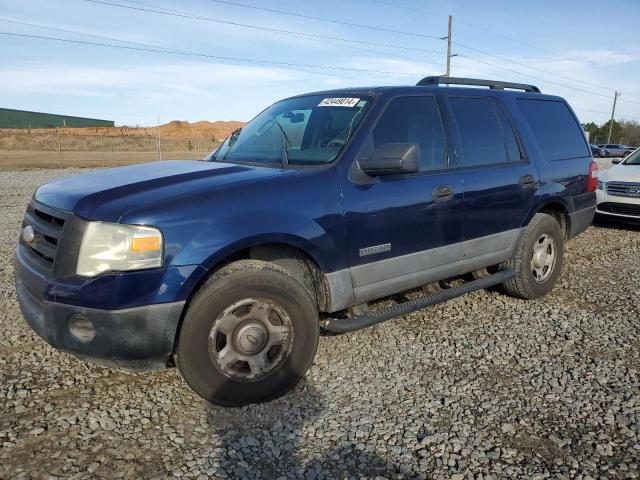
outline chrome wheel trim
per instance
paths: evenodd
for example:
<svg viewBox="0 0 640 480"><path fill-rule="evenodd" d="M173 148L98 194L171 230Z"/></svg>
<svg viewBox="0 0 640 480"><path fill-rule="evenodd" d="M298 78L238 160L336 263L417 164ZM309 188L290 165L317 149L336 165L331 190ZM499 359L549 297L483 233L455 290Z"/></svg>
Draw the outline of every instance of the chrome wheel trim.
<svg viewBox="0 0 640 480"><path fill-rule="evenodd" d="M261 380L279 368L289 356L293 342L293 330L290 317L282 307L271 300L260 298L246 298L234 303L223 310L213 323L208 336L208 350L211 361L222 374L235 381L251 382Z"/></svg>
<svg viewBox="0 0 640 480"><path fill-rule="evenodd" d="M537 283L543 283L549 279L553 272L555 267L557 256L557 248L554 240L550 235L543 233L534 243L532 256L530 264L533 278Z"/></svg>

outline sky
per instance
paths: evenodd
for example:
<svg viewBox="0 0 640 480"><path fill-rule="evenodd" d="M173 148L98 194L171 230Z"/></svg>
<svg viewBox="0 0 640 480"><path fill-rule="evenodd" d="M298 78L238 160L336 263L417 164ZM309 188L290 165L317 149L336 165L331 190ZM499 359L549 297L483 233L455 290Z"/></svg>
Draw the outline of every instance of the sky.
<svg viewBox="0 0 640 480"><path fill-rule="evenodd" d="M640 121L640 2L636 0L603 1L546 0L514 1L504 0L325 0L316 3L287 0L136 0L0 0L0 103L1 107L115 120L117 125L152 125L177 120L248 120L274 101L300 93L341 87L414 84L424 76L445 74L447 17L453 15L452 76L494 79L535 84L548 93L566 97L582 122L604 123L610 117L615 90L620 91L615 118ZM32 37L46 37L70 40L66 42Z"/></svg>

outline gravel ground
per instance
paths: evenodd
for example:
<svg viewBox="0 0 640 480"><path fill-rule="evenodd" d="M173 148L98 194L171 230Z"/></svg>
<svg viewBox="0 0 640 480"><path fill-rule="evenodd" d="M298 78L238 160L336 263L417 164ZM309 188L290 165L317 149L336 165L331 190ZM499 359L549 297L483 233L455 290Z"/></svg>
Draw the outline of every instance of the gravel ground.
<svg viewBox="0 0 640 480"><path fill-rule="evenodd" d="M274 402L236 409L209 406L188 389L176 370L133 375L85 364L50 348L29 329L21 317L15 297L10 260L26 203L36 185L75 171L44 171L0 172L0 302L0 478L169 478L457 478L638 478L640 461L640 296L640 228L595 226L568 245L566 268L557 289L545 299L531 302L518 301L495 291L483 291L355 333L322 337L313 368L294 391Z"/></svg>

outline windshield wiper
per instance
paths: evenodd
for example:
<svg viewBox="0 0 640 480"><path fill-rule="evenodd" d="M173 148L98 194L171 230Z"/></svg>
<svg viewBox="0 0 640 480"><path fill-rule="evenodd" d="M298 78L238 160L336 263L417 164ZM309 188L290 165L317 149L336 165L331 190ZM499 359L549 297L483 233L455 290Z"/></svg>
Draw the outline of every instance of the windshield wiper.
<svg viewBox="0 0 640 480"><path fill-rule="evenodd" d="M282 164L283 168L287 168L289 164L287 149L287 145L291 145L291 142L284 129L277 120L273 119L273 121L278 127L282 135L282 147L283 151L282 158Z"/></svg>

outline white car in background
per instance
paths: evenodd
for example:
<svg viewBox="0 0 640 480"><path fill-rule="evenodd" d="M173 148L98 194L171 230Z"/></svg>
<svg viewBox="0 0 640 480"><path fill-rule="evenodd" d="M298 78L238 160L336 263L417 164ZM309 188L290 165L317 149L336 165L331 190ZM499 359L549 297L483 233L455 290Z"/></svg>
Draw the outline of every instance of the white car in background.
<svg viewBox="0 0 640 480"><path fill-rule="evenodd" d="M635 220L640 221L640 149L638 149L621 162L611 168L599 173L597 185L597 203L596 214L610 219L627 220Z"/></svg>

